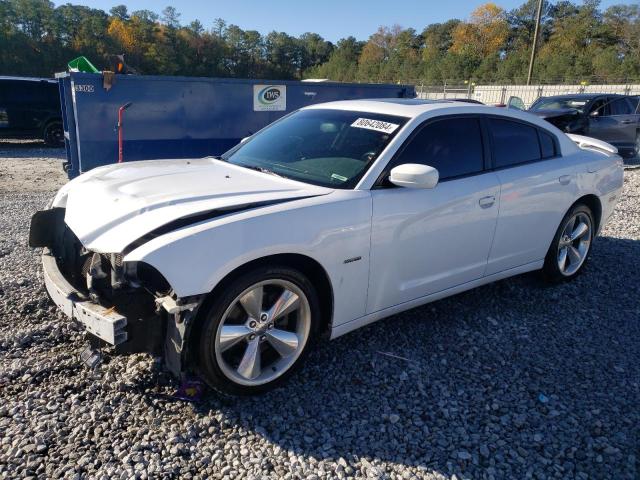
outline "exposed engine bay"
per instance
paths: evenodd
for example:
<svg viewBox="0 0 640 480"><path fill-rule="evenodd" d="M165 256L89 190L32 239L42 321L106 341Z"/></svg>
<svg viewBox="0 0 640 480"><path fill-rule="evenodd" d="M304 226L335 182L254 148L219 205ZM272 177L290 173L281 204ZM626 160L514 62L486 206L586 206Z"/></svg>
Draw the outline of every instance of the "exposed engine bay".
<svg viewBox="0 0 640 480"><path fill-rule="evenodd" d="M547 121L566 133L583 134L587 135L588 125L588 117L583 113L576 109L566 109L562 110L549 110L533 111L533 113Z"/></svg>
<svg viewBox="0 0 640 480"><path fill-rule="evenodd" d="M87 250L64 222L64 208L54 208L39 212L33 217L29 240L31 247L45 247L43 258L52 257L59 273L73 290L71 297L76 304L91 304L102 308L103 315L119 315L118 319L112 322L114 330L105 333L105 329L82 316L76 319L85 324L89 342L93 348L113 347L113 352L117 354L146 353L165 358L167 369L179 376L184 368L183 349L188 320L194 316L199 304L199 298L191 298L186 302L176 298L169 284L157 270L143 262L124 262L122 253L100 253Z"/></svg>

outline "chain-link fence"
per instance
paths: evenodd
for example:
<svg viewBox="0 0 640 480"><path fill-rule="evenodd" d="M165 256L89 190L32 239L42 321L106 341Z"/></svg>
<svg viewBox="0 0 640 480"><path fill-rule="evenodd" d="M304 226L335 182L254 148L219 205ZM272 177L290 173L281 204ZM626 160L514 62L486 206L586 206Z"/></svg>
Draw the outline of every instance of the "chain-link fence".
<svg viewBox="0 0 640 480"><path fill-rule="evenodd" d="M467 83L446 83L442 85L426 85L419 82L415 83L418 98L429 99L463 98L476 100L491 105L505 105L511 97L520 97L527 108L539 97L567 94L588 93L594 93L634 95L640 95L640 80L636 83L591 85L580 84L528 85L477 85L471 82Z"/></svg>

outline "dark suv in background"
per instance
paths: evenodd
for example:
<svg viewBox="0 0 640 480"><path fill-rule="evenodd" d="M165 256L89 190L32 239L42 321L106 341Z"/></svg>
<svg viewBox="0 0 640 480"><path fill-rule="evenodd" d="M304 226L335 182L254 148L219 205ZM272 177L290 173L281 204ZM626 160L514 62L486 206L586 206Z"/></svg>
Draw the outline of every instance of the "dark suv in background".
<svg viewBox="0 0 640 480"><path fill-rule="evenodd" d="M580 134L603 140L617 147L621 155L632 157L640 154L640 114L639 97L615 94L568 94L538 98L532 105L528 111L546 120L567 133ZM518 97L511 97L508 105L517 108L521 108L522 102Z"/></svg>
<svg viewBox="0 0 640 480"><path fill-rule="evenodd" d="M49 146L60 146L64 144L64 134L61 115L60 100L57 81L48 79L13 77L0 77L0 138L34 138L41 139Z"/></svg>

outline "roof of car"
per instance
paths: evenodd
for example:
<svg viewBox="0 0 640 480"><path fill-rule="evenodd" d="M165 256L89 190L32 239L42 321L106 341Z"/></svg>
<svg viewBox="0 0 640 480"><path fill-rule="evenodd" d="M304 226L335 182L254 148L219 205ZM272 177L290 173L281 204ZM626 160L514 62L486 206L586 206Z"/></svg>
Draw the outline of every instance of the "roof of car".
<svg viewBox="0 0 640 480"><path fill-rule="evenodd" d="M30 77L8 76L0 76L0 81L5 80L16 81L42 82L41 81L53 83L56 83L57 81L53 79L47 78Z"/></svg>
<svg viewBox="0 0 640 480"><path fill-rule="evenodd" d="M463 102L459 102L447 100L433 100L390 98L383 98L381 99L351 100L338 101L316 104L304 108L307 109L333 109L376 113L400 116L412 118L416 117L426 112L446 108L473 108L482 109L491 108L484 105L480 105Z"/></svg>
<svg viewBox="0 0 640 480"><path fill-rule="evenodd" d="M580 99L589 100L598 97L602 96L621 97L626 95L617 94L593 93L580 93L576 94L572 94L552 95L540 97L547 99L551 98L556 99L576 99L576 98Z"/></svg>
<svg viewBox="0 0 640 480"><path fill-rule="evenodd" d="M380 98L378 99L374 99L368 100L374 102L379 102L392 103L400 105L425 105L437 103L448 103L448 100L433 100L414 98Z"/></svg>

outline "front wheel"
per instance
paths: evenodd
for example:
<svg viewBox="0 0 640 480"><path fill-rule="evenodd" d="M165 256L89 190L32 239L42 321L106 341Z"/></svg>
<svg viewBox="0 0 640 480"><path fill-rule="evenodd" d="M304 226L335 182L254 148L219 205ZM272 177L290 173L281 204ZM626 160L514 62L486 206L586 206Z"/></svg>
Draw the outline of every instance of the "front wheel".
<svg viewBox="0 0 640 480"><path fill-rule="evenodd" d="M557 282L574 278L582 269L589 255L593 238L595 234L593 216L591 210L585 205L579 204L572 208L565 216L558 229L545 259L543 271L547 279Z"/></svg>
<svg viewBox="0 0 640 480"><path fill-rule="evenodd" d="M309 280L299 271L285 267L260 268L242 276L230 283L213 303L207 313L199 342L199 368L204 380L217 392L234 395L247 395L265 392L284 382L300 365L317 330L320 309L316 292Z"/></svg>
<svg viewBox="0 0 640 480"><path fill-rule="evenodd" d="M44 143L48 146L55 147L59 147L64 145L64 133L63 126L61 122L50 122L45 128L43 134L43 139Z"/></svg>

